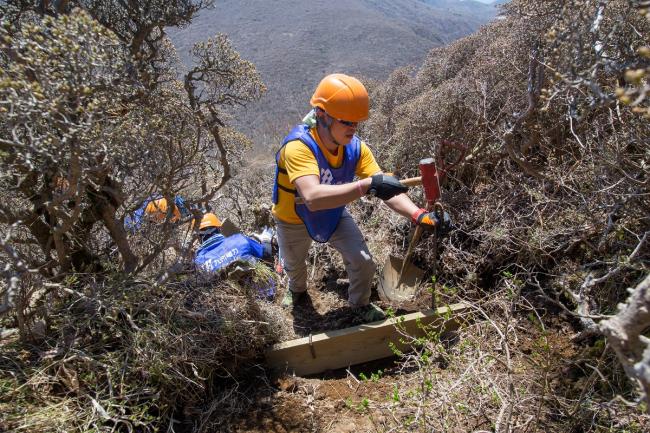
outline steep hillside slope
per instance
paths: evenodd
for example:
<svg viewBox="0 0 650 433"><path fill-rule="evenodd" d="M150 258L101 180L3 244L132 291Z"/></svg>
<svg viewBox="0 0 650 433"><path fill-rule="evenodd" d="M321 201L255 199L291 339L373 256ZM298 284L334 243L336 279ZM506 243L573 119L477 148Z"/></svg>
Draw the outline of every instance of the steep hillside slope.
<svg viewBox="0 0 650 433"><path fill-rule="evenodd" d="M479 6L473 13L464 9L463 1L458 3L459 10L446 5L436 8L418 0L337 0L302 2L294 0L226 0L217 2L214 9L201 12L188 28L170 31L170 35L183 60L187 62L192 45L219 32L226 33L242 56L255 64L269 89L267 95L244 114L243 123L250 124L248 133L253 134L272 129L284 129L288 123L293 123L306 112L309 93L324 74L337 71L379 79L386 78L395 68L421 62L431 48L446 44L475 30L493 16L486 12L490 7L473 2Z"/></svg>

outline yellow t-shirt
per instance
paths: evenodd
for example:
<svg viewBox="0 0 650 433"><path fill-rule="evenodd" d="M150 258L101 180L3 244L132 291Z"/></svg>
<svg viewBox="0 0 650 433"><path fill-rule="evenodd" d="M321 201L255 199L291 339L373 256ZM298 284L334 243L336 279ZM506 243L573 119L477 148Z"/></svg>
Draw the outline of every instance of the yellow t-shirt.
<svg viewBox="0 0 650 433"><path fill-rule="evenodd" d="M281 151L279 161L278 190L278 203L273 205L272 212L281 221L292 224L302 224L302 221L295 212L295 187L294 182L297 178L307 175L321 176L317 161L309 147L299 140L295 140L286 144ZM373 175L381 171L381 170L368 146L361 141L360 157L355 170L355 175L362 179ZM342 165L344 152L339 150L335 156L323 145L316 129L312 128L310 133L327 159L329 164L334 168L338 168Z"/></svg>

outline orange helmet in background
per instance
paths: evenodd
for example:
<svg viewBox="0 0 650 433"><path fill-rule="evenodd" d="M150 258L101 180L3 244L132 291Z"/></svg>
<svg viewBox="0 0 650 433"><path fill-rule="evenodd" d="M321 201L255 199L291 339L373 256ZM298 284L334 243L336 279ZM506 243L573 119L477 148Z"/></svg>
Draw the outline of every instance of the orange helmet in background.
<svg viewBox="0 0 650 433"><path fill-rule="evenodd" d="M167 214L168 208L167 200L164 198L160 198L162 199L153 200L146 205L145 212L146 217L155 222L161 223L164 222ZM173 204L172 216L170 222L176 222L180 220L181 216L180 212L177 207Z"/></svg>
<svg viewBox="0 0 650 433"><path fill-rule="evenodd" d="M337 119L353 122L358 122L366 120L369 115L369 99L367 91L363 84L356 78L343 74L330 74L321 80L314 93L310 101L311 106L321 108L329 115Z"/></svg>
<svg viewBox="0 0 650 433"><path fill-rule="evenodd" d="M212 227L219 228L223 225L220 219L213 213L206 213L203 217L200 224L199 229L201 231Z"/></svg>

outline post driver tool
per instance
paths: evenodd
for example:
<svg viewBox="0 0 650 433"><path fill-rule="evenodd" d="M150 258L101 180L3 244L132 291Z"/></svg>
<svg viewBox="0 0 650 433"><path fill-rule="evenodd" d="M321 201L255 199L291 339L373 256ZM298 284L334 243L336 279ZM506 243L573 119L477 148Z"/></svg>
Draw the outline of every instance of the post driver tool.
<svg viewBox="0 0 650 433"><path fill-rule="evenodd" d="M411 263L411 258L423 231L422 227L417 225L411 239L404 259L391 255L387 259L384 265L378 288L381 295L390 301L403 301L411 298L421 282L425 272ZM418 164L421 176L413 179L419 179L424 189L425 202L425 208L427 212L435 211L439 221L443 220L444 209L439 200L441 196L440 182L445 178L448 171L458 165L465 155L466 148L451 141L443 140L440 147L437 160L433 158L422 159ZM444 160L444 154L451 148L458 150L459 154L456 161L452 164L446 164ZM437 267L437 252L438 234L436 229L435 235L434 257L434 267ZM432 304L435 300L435 294L432 294ZM408 179L412 185L417 184Z"/></svg>

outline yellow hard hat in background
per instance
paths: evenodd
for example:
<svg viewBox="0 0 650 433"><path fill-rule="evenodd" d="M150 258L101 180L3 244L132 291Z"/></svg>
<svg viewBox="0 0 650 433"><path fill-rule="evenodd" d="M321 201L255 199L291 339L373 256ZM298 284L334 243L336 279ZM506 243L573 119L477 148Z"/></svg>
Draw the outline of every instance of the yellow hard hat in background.
<svg viewBox="0 0 650 433"><path fill-rule="evenodd" d="M363 84L356 78L343 74L330 74L321 80L314 93L310 101L312 107L318 107L324 110L328 114L336 119L354 122L358 122L366 120L369 114L369 99L367 91Z"/></svg>

